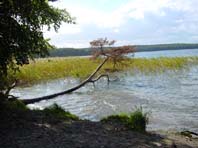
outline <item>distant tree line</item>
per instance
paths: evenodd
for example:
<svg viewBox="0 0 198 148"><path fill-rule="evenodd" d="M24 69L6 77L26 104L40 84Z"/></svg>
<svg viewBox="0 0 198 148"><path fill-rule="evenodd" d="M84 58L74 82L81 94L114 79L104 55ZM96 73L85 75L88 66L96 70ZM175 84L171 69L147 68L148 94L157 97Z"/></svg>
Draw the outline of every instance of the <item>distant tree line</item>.
<svg viewBox="0 0 198 148"><path fill-rule="evenodd" d="M198 44L192 44L180 43L176 43L174 44L164 44L148 45L138 45L136 46L137 52L140 51L138 52L145 51L153 51L168 50L173 50L188 49L198 49Z"/></svg>
<svg viewBox="0 0 198 148"><path fill-rule="evenodd" d="M198 44L193 44L178 43L174 44L164 44L148 45L137 45L135 46L136 52L148 51L152 51L169 50L173 50L190 49L198 49ZM57 57L74 56L88 56L92 54L92 52L91 48L60 48L56 48L58 49L51 50L50 53L50 57Z"/></svg>
<svg viewBox="0 0 198 148"><path fill-rule="evenodd" d="M91 49L89 48L82 48L78 49L74 48L56 48L58 49L51 50L50 53L50 57L58 57L73 56L84 56L91 55Z"/></svg>

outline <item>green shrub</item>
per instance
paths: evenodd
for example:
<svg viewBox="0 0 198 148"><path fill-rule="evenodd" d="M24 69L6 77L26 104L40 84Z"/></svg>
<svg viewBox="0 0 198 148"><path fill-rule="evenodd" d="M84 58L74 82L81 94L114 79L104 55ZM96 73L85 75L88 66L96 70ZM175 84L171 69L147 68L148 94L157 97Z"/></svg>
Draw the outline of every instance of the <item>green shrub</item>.
<svg viewBox="0 0 198 148"><path fill-rule="evenodd" d="M141 132L145 132L146 130L146 126L148 122L148 118L146 113L145 115L142 110L142 108L137 109L134 113L133 111L129 116L128 124L129 128L130 128L137 131Z"/></svg>
<svg viewBox="0 0 198 148"><path fill-rule="evenodd" d="M50 115L60 118L68 119L69 121L69 119L74 120L79 120L79 118L75 115L71 114L71 113L64 110L63 108L56 104L54 104L48 107L43 110L47 115Z"/></svg>
<svg viewBox="0 0 198 148"><path fill-rule="evenodd" d="M147 114L144 114L142 110L142 108L138 108L140 109L135 109L137 110L133 112L127 115L128 114L112 115L102 119L101 122L110 123L117 123L121 124L130 129L136 131L141 132L145 132L146 130L146 126L148 123L148 119Z"/></svg>

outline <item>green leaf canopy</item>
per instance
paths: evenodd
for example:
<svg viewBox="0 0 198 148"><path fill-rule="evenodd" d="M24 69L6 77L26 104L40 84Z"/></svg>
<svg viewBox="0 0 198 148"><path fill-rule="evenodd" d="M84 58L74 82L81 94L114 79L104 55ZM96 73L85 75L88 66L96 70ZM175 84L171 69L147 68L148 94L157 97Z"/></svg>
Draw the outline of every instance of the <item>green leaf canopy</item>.
<svg viewBox="0 0 198 148"><path fill-rule="evenodd" d="M44 56L48 54L48 49L52 46L48 42L43 36L43 27L47 27L49 31L52 28L54 28L56 32L59 28L62 22L70 23L74 23L74 19L70 15L65 9L59 9L52 6L48 0L0 0L0 82L0 90L3 90L5 86L4 82L10 69L15 71L18 67L23 65L28 64L30 59L34 59L35 56ZM56 1L52 0L50 1Z"/></svg>

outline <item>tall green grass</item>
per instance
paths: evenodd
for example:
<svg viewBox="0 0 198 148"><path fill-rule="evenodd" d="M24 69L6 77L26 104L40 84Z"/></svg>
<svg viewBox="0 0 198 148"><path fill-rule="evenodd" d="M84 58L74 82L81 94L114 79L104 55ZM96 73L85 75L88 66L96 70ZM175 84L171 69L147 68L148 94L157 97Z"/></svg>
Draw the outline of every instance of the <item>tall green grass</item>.
<svg viewBox="0 0 198 148"><path fill-rule="evenodd" d="M133 70L134 71L138 71L144 73L159 73L163 72L167 70L178 70L182 69L187 68L192 65L198 64L198 57L174 57L170 58L166 57L161 57L159 58L153 58L149 59L145 58L137 58L131 61L131 63L129 65L129 69Z"/></svg>
<svg viewBox="0 0 198 148"><path fill-rule="evenodd" d="M125 127L135 131L141 132L145 132L146 131L146 127L148 123L148 115L147 113L143 113L143 112L142 108L137 108L135 111L130 113L131 114L126 114L112 115L102 119L101 122L115 124L115 123L119 123L125 126Z"/></svg>
<svg viewBox="0 0 198 148"><path fill-rule="evenodd" d="M97 67L98 63L96 62L91 61L87 58L50 58L46 59L38 59L34 62L32 62L28 65L26 65L19 70L21 71L17 74L17 78L23 83L29 83L31 84L36 82L65 77L76 77L83 78L85 77L92 71Z"/></svg>
<svg viewBox="0 0 198 148"><path fill-rule="evenodd" d="M80 58L76 57L74 58L54 58L38 59L34 62L32 62L28 65L23 66L20 70L20 71L17 75L17 80L18 78L22 85L23 84L31 84L43 81L60 78L67 77L71 77L80 78L82 79L86 77L98 66L101 61L101 60L94 61L89 59L90 58ZM155 73L162 72L166 70L174 70L181 69L186 67L190 64L198 64L198 57L176 57L172 58L162 57L160 58L150 58L152 59L141 58L127 59L124 63L126 64L122 65L118 65L118 69L121 70L125 70L138 71L144 73ZM109 62L107 62L104 66L101 71L101 73L108 69L112 69L113 68L113 64Z"/></svg>

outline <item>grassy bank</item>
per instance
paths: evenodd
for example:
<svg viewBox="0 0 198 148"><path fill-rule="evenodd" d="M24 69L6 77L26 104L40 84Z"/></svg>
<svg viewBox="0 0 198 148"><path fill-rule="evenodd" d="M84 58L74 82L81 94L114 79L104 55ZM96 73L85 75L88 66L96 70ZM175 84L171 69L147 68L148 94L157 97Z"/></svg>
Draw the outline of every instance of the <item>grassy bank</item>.
<svg viewBox="0 0 198 148"><path fill-rule="evenodd" d="M34 62L32 62L28 65L25 66L21 68L21 72L17 74L17 78L19 79L21 83L26 84L31 84L36 83L42 81L60 78L65 77L73 77L84 78L88 76L98 65L101 61L99 60L95 61L91 60L88 58L80 58L77 57L73 58L54 58L42 59L38 59ZM124 70L139 71L143 73L151 73L162 72L166 70L174 70L181 69L187 67L188 64L198 64L198 57L182 57L168 58L163 57L159 58L150 58L152 59L141 58L129 59L125 61L126 65L121 65L117 68L120 70ZM108 62L110 63L106 63L101 72L105 72L105 69L110 69L113 67L112 63Z"/></svg>

